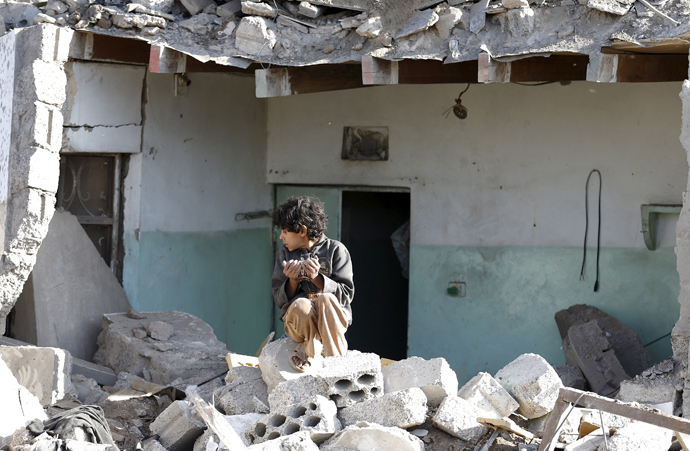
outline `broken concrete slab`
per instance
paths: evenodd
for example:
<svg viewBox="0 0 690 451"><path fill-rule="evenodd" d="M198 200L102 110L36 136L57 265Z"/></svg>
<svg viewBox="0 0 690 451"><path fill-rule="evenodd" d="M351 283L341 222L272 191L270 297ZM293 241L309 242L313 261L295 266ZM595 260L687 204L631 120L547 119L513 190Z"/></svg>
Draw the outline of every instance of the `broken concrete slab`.
<svg viewBox="0 0 690 451"><path fill-rule="evenodd" d="M251 367L245 366L238 366L234 367L231 367L225 377L225 383L229 384L236 381L241 382L249 382L258 379L262 379L262 372L260 368Z"/></svg>
<svg viewBox="0 0 690 451"><path fill-rule="evenodd" d="M35 419L46 420L47 418L42 406L37 397L27 390L24 386L20 385L10 369L4 361L0 358L0 398L2 401L2 407L0 410L0 446L5 446L4 439L10 436L19 428L24 426Z"/></svg>
<svg viewBox="0 0 690 451"><path fill-rule="evenodd" d="M679 371L674 371L674 364L673 360L666 360L646 370L641 374L630 380L622 381L620 385L620 390L616 398L626 402L636 402L649 405L669 403L680 404L681 400L678 398L682 395L683 387L683 379Z"/></svg>
<svg viewBox="0 0 690 451"><path fill-rule="evenodd" d="M426 10L417 12L402 28L395 36L395 39L400 39L425 30L429 28L438 22L439 17L433 9Z"/></svg>
<svg viewBox="0 0 690 451"><path fill-rule="evenodd" d="M567 337L563 339L563 350L567 363L579 367L583 373L591 390L603 396L614 396L618 392L621 381L631 379L623 368L609 342L605 333L599 326L597 320L582 324L576 325L569 328Z"/></svg>
<svg viewBox="0 0 690 451"><path fill-rule="evenodd" d="M621 15L621 16L627 14L632 6L635 2L635 0L588 0L587 3L587 7L608 13L612 14Z"/></svg>
<svg viewBox="0 0 690 451"><path fill-rule="evenodd" d="M289 363L289 357L299 343L296 342L289 337L285 337L267 344L262 350L258 359L262 373L262 377L268 388L268 392L271 393L277 385L288 380L295 379L313 373L323 365L323 358L317 353L318 357L312 359L312 366L306 371L302 373L295 370Z"/></svg>
<svg viewBox="0 0 690 451"><path fill-rule="evenodd" d="M277 10L272 6L268 3L261 2L245 1L241 1L241 8L243 13L248 15L261 16L272 18L277 17Z"/></svg>
<svg viewBox="0 0 690 451"><path fill-rule="evenodd" d="M237 49L250 55L270 55L277 41L274 31L270 28L271 24L269 19L262 17L249 16L242 19L236 30L235 45Z"/></svg>
<svg viewBox="0 0 690 451"><path fill-rule="evenodd" d="M598 451L625 451L634 450L657 451L666 451L670 448L672 441L673 431L646 423L634 421L624 427L617 430L616 433L609 438L606 443L599 446Z"/></svg>
<svg viewBox="0 0 690 451"><path fill-rule="evenodd" d="M16 347L0 346L0 357L6 364L20 383L39 399L42 406L49 406L62 399L73 390L71 382L72 360L71 355L66 350L55 348L26 346Z"/></svg>
<svg viewBox="0 0 690 451"><path fill-rule="evenodd" d="M550 364L542 357L536 354L528 353L520 356L496 373L495 378L517 401L520 405L518 412L529 419L537 418L546 414L552 410L558 396L559 390L563 386L558 375Z"/></svg>
<svg viewBox="0 0 690 451"><path fill-rule="evenodd" d="M581 390L587 390L587 382L580 368L574 365L566 364L554 368L559 376L564 386Z"/></svg>
<svg viewBox="0 0 690 451"><path fill-rule="evenodd" d="M260 377L249 380L244 379L240 377L215 391L216 403L220 410L227 415L239 415L257 412L257 405L254 399L258 399L264 405L268 405L268 393L267 386L264 381Z"/></svg>
<svg viewBox="0 0 690 451"><path fill-rule="evenodd" d="M13 328L16 339L40 345L65 349L80 359L91 360L97 350L96 339L100 333L102 314L127 311L130 306L124 290L93 244L76 217L64 211L56 211L50 223L48 232L39 249L35 266L16 305ZM73 330L80 330L76 335Z"/></svg>
<svg viewBox="0 0 690 451"><path fill-rule="evenodd" d="M97 363L112 368L117 372L125 372L133 374L160 385L168 385L177 378L188 379L204 372L222 372L227 366L225 359L228 352L226 346L216 338L211 327L198 317L182 312L171 311L169 312L146 312L141 314L144 318L131 318L126 313L109 314L103 315L103 330L98 337L99 349L94 358ZM131 331L144 328L153 321L162 321L174 326L175 333L168 341L162 342L149 338L137 339Z"/></svg>
<svg viewBox="0 0 690 451"><path fill-rule="evenodd" d="M481 416L476 406L470 402L462 398L455 396L448 396L442 402L432 419L434 425L452 435L466 441L476 441L489 431L489 428L477 422L477 418Z"/></svg>
<svg viewBox="0 0 690 451"><path fill-rule="evenodd" d="M269 394L268 400L271 411L300 402L302 400L312 396L320 395L325 397L329 396L330 387L324 379L314 375L307 375L297 379L291 379L281 383Z"/></svg>
<svg viewBox="0 0 690 451"><path fill-rule="evenodd" d="M451 395L455 396L458 390L458 381L455 373L444 358L438 358L427 360L417 357L411 357L388 365L382 369L384 380L384 392L388 393L412 387L419 387L426 393L428 406L438 406L446 396Z"/></svg>
<svg viewBox="0 0 690 451"><path fill-rule="evenodd" d="M355 425L349 427L343 430L321 445L320 451L342 451L346 450L367 451L375 449L383 449L401 451L424 451L424 443L418 438L406 431L398 428L390 427L385 427L372 423L360 422Z"/></svg>
<svg viewBox="0 0 690 451"><path fill-rule="evenodd" d="M624 370L631 377L636 376L653 365L648 352L640 340L638 334L613 317L595 307L582 304L578 304L556 313L555 319L562 339L566 338L569 327L587 322L596 321L605 334Z"/></svg>
<svg viewBox="0 0 690 451"><path fill-rule="evenodd" d="M386 394L381 397L361 402L352 406L341 409L338 415L344 428L362 421L373 423L388 427L397 427L405 429L424 423L427 413L426 396L421 389L414 387Z"/></svg>
<svg viewBox="0 0 690 451"><path fill-rule="evenodd" d="M518 403L489 373L481 372L469 381L458 391L457 395L475 405L479 412L479 416L489 418L494 418L498 419L509 416L515 412L519 407Z"/></svg>
<svg viewBox="0 0 690 451"><path fill-rule="evenodd" d="M206 426L202 419L198 417L193 405L187 401L175 401L157 417L155 421L150 425L150 429L153 434L159 435L159 442L169 451L185 451L191 449L198 437L202 435Z"/></svg>
<svg viewBox="0 0 690 451"><path fill-rule="evenodd" d="M308 432L312 441L316 443L320 443L329 438L342 427L337 417L337 408L334 402L322 396L317 396L306 398L300 403L275 409L258 421L247 430L245 435L250 443L255 444L281 437L288 436L300 431Z"/></svg>

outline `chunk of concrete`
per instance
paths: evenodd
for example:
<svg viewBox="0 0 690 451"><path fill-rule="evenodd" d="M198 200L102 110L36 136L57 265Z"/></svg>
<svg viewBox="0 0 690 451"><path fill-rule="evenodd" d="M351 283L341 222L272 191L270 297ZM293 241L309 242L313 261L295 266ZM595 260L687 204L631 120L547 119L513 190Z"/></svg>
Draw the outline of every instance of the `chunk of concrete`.
<svg viewBox="0 0 690 451"><path fill-rule="evenodd" d="M683 388L683 379L680 374L680 371L674 371L674 364L673 360L667 360L650 368L634 378L630 380L622 381L620 385L620 390L616 398L625 402L635 402L650 405L669 403L679 404Z"/></svg>
<svg viewBox="0 0 690 451"><path fill-rule="evenodd" d="M604 443L604 439L603 435L590 434L579 439L565 446L565 451L597 451L598 447Z"/></svg>
<svg viewBox="0 0 690 451"><path fill-rule="evenodd" d="M319 451L319 447L310 439L308 431L301 431L291 435L281 437L248 447L246 451Z"/></svg>
<svg viewBox="0 0 690 451"><path fill-rule="evenodd" d="M395 36L396 39L400 39L425 30L437 23L439 19L439 17L433 9L424 10L416 12Z"/></svg>
<svg viewBox="0 0 690 451"><path fill-rule="evenodd" d="M602 427L602 420L607 431L612 434L626 426L633 421L630 418L596 410L592 409L580 409L582 414L580 422L581 428L585 434Z"/></svg>
<svg viewBox="0 0 690 451"><path fill-rule="evenodd" d="M452 31L455 26L462 21L463 15L462 9L453 7L448 7L445 11L439 14L439 18L435 25L441 39L445 40L449 38Z"/></svg>
<svg viewBox="0 0 690 451"><path fill-rule="evenodd" d="M77 398L80 402L84 403L86 398L91 392L101 388L98 384L94 379L88 378L82 375L76 374L71 375L71 382L77 393Z"/></svg>
<svg viewBox="0 0 690 451"><path fill-rule="evenodd" d="M163 341L167 341L173 334L174 330L173 326L163 321L152 321L146 328L148 335L155 340Z"/></svg>
<svg viewBox="0 0 690 451"><path fill-rule="evenodd" d="M242 7L241 4L241 0L232 0L217 7L216 14L221 17L230 18L234 17L237 13L241 11Z"/></svg>
<svg viewBox="0 0 690 451"><path fill-rule="evenodd" d="M587 390L587 382L580 368L574 365L566 364L554 368L559 376L564 386L584 391Z"/></svg>
<svg viewBox="0 0 690 451"><path fill-rule="evenodd" d="M593 306L578 304L556 313L555 319L562 339L566 338L570 327L592 321L596 321L607 337L610 344L626 373L632 377L641 373L652 365L651 357L639 338L638 334L613 317Z"/></svg>
<svg viewBox="0 0 690 451"><path fill-rule="evenodd" d="M71 355L63 349L26 346L16 347L0 346L0 358L5 362L19 382L23 386L39 399L42 406L49 406L64 398L72 389L71 378L72 362Z"/></svg>
<svg viewBox="0 0 690 451"><path fill-rule="evenodd" d="M19 28L33 25L33 18L41 12L37 7L30 3L8 1L0 3L0 15L4 17L4 22L12 28Z"/></svg>
<svg viewBox="0 0 690 451"><path fill-rule="evenodd" d="M15 338L42 346L59 347L68 351L77 358L91 360L97 350L96 340L99 333L103 314L126 311L131 307L124 290L93 244L75 216L63 211L56 211L51 220L47 234L37 254L37 261L15 307Z"/></svg>
<svg viewBox="0 0 690 451"><path fill-rule="evenodd" d="M337 408L334 402L322 396L316 396L304 400L300 403L275 409L258 421L246 431L245 435L249 442L253 444L260 443L280 437L288 436L300 431L307 431L312 441L316 443L320 443L329 438L342 427L337 417Z"/></svg>
<svg viewBox="0 0 690 451"><path fill-rule="evenodd" d="M228 415L239 415L251 413L255 413L257 407L254 400L255 398L265 405L268 404L268 394L267 387L264 381L260 377L247 381L240 378L216 390L215 393L217 404L221 411Z"/></svg>
<svg viewBox="0 0 690 451"><path fill-rule="evenodd" d="M355 425L349 427L343 430L324 443L320 448L321 451L343 451L347 450L364 451L370 451L374 449L404 451L424 451L424 443L417 437L402 429L393 427L385 427L377 424L364 422L360 422Z"/></svg>
<svg viewBox="0 0 690 451"><path fill-rule="evenodd" d="M35 419L47 420L47 416L44 411L38 399L23 386L19 384L15 377L4 361L0 358L0 400L2 400L2 408L0 408L0 447L8 444L4 439L11 439L14 432Z"/></svg>
<svg viewBox="0 0 690 451"><path fill-rule="evenodd" d="M242 18L236 31L235 46L241 51L251 55L270 55L274 46L276 45L277 41L274 31L270 28L271 24L269 19L261 17L250 16Z"/></svg>
<svg viewBox="0 0 690 451"><path fill-rule="evenodd" d="M377 38L383 29L383 26L380 18L376 17L372 17L365 20L361 25L357 27L356 32L361 36L372 39Z"/></svg>
<svg viewBox="0 0 690 451"><path fill-rule="evenodd" d="M384 381L384 392L389 393L411 387L419 387L426 393L428 406L438 406L446 396L451 395L455 396L458 390L458 381L455 373L444 358L438 358L427 360L417 357L412 357L392 363L382 369Z"/></svg>
<svg viewBox="0 0 690 451"><path fill-rule="evenodd" d="M434 425L452 435L466 441L476 441L489 431L489 428L477 422L476 419L481 416L476 406L465 399L455 396L448 396L442 402L432 419Z"/></svg>
<svg viewBox="0 0 690 451"><path fill-rule="evenodd" d="M299 14L303 15L310 18L316 18L322 16L325 12L327 8L326 7L314 5L306 1L302 1L299 3L298 10Z"/></svg>
<svg viewBox="0 0 690 451"><path fill-rule="evenodd" d="M214 3L214 0L181 0L181 2L191 15L196 15L203 11L205 8Z"/></svg>
<svg viewBox="0 0 690 451"><path fill-rule="evenodd" d="M621 381L630 379L629 375L625 372L609 342L605 333L599 326L596 320L588 323L576 325L569 328L567 337L563 339L563 350L567 363L579 367L582 371L591 390L603 396L615 396L619 389Z"/></svg>
<svg viewBox="0 0 690 451"><path fill-rule="evenodd" d="M673 431L646 423L634 421L624 427L617 430L616 433L609 438L606 443L599 446L598 451L627 451L634 450L657 451L666 451L670 448L672 441Z"/></svg>
<svg viewBox="0 0 690 451"><path fill-rule="evenodd" d="M99 349L94 358L96 363L107 366L118 372L130 373L160 385L168 385L177 378L188 379L204 372L216 372L220 375L227 367L226 356L228 351L225 345L216 338L211 327L201 319L188 313L173 311L169 312L152 312L142 313L143 318L132 318L123 313L103 315L103 330L98 337ZM132 331L143 327L153 321L162 321L174 326L175 333L168 341L162 342L147 338L143 340L134 337Z"/></svg>
<svg viewBox="0 0 690 451"><path fill-rule="evenodd" d="M257 16L261 16L273 18L277 16L277 12L275 8L268 3L261 2L245 1L241 1L241 8L243 13L249 15Z"/></svg>
<svg viewBox="0 0 690 451"><path fill-rule="evenodd" d="M427 411L426 396L421 389L415 387L389 393L381 397L364 401L340 410L339 415L343 427L347 427L362 421L373 423L388 427L397 427L405 429L424 423Z"/></svg>
<svg viewBox="0 0 690 451"><path fill-rule="evenodd" d="M314 375L307 375L297 379L291 379L281 383L269 394L268 399L271 411L300 402L304 399L318 395L328 397L330 387L324 379Z"/></svg>
<svg viewBox="0 0 690 451"><path fill-rule="evenodd" d="M324 359L317 352L317 356L312 360L310 368L304 372L299 372L294 369L289 362L290 355L299 344L289 337L285 337L267 344L262 350L258 359L263 378L268 388L268 392L271 393L277 385L285 381L303 377L310 374L314 374L316 370L322 367Z"/></svg>
<svg viewBox="0 0 690 451"><path fill-rule="evenodd" d="M347 407L357 403L378 397L383 395L384 391L383 375L379 356L372 353L363 353L353 350L342 356L334 356L325 358L321 369L317 369L315 373L318 377L324 380L328 386L328 397L333 400L339 408Z"/></svg>
<svg viewBox="0 0 690 451"><path fill-rule="evenodd" d="M168 451L161 444L158 440L150 439L148 439L144 442L143 447L143 451Z"/></svg>
<svg viewBox="0 0 690 451"><path fill-rule="evenodd" d="M258 421L264 417L264 414L254 413L247 413L249 414L235 415L228 415L224 417L243 442L245 446L251 446L245 435L245 432ZM207 429L195 442L193 451L215 451L220 447L221 443L220 439L215 435L211 429ZM227 449L224 445L222 449Z"/></svg>
<svg viewBox="0 0 690 451"><path fill-rule="evenodd" d="M229 384L236 381L243 382L249 382L258 379L262 379L262 372L260 368L251 367L247 366L237 366L230 368L224 379L226 384Z"/></svg>
<svg viewBox="0 0 690 451"><path fill-rule="evenodd" d="M554 407L559 391L563 386L558 375L550 364L542 357L536 354L528 353L520 356L496 373L495 378L520 405L518 412L529 419L540 417L550 412Z"/></svg>
<svg viewBox="0 0 690 451"><path fill-rule="evenodd" d="M481 372L469 381L458 391L457 395L475 405L477 408L481 417L498 419L509 416L515 412L519 407L518 403L489 373Z"/></svg>
<svg viewBox="0 0 690 451"><path fill-rule="evenodd" d="M175 401L162 412L150 426L151 433L159 435L159 442L169 451L185 451L191 449L198 437L202 435L206 426L202 419L197 416L193 404L187 401Z"/></svg>
<svg viewBox="0 0 690 451"><path fill-rule="evenodd" d="M569 444L577 440L580 432L580 426L583 414L581 409L576 407L571 410L567 408L566 413L568 413L567 417L564 416L560 418L558 424L562 424L557 437L557 442ZM551 413L538 418L530 420L528 425L527 430L538 436L543 436Z"/></svg>

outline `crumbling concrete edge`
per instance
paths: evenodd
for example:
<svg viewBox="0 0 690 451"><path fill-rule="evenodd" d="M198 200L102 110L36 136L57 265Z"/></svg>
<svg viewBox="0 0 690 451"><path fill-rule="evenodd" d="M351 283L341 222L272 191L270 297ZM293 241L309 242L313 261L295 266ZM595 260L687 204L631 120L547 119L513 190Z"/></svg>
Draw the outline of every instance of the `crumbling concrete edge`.
<svg viewBox="0 0 690 451"><path fill-rule="evenodd" d="M0 333L4 333L5 319L19 296L36 260L38 250L48 231L48 227L53 215L59 175L59 152L61 147L63 118L61 110L66 98L66 77L63 66L68 57L70 44L74 31L46 24L31 27L12 31L14 46L15 61L11 140L9 160L9 183L3 252L0 261Z"/></svg>

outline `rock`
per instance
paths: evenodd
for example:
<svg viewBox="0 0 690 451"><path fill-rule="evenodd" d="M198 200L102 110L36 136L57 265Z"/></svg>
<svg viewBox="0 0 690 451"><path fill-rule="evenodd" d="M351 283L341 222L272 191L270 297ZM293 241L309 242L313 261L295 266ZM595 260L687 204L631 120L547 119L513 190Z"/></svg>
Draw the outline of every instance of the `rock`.
<svg viewBox="0 0 690 451"><path fill-rule="evenodd" d="M188 12L193 16L201 12L208 6L215 2L212 0L181 0L181 2Z"/></svg>
<svg viewBox="0 0 690 451"><path fill-rule="evenodd" d="M216 14L221 17L228 18L234 18L237 13L241 11L242 7L241 0L232 0L228 2L218 6L216 10Z"/></svg>
<svg viewBox="0 0 690 451"><path fill-rule="evenodd" d="M496 373L495 378L520 405L518 412L529 419L537 418L550 412L555 404L560 388L563 386L558 375L549 363L539 355L528 353L520 356Z"/></svg>
<svg viewBox="0 0 690 451"><path fill-rule="evenodd" d="M107 19L101 18L95 23L100 27L106 29L111 28L113 24L112 21L111 21Z"/></svg>
<svg viewBox="0 0 690 451"><path fill-rule="evenodd" d="M505 12L504 15L507 22L507 27L513 37L529 36L534 32L535 18L534 11L530 8L521 8L517 9L511 9Z"/></svg>
<svg viewBox="0 0 690 451"><path fill-rule="evenodd" d="M256 16L262 16L271 18L275 18L277 16L277 12L275 8L268 3L248 1L241 1L241 9L244 14Z"/></svg>
<svg viewBox="0 0 690 451"><path fill-rule="evenodd" d="M192 448L197 438L203 434L206 424L196 414L195 409L191 402L185 401L175 401L166 409L162 412L150 426L151 433L156 434L160 436L159 441L168 451L185 451Z"/></svg>
<svg viewBox="0 0 690 451"><path fill-rule="evenodd" d="M0 445L4 445L2 438L10 437L19 428L23 427L34 419L47 420L47 417L38 398L21 385L19 383L5 362L0 357L0 400L2 400L2 408L0 408Z"/></svg>
<svg viewBox="0 0 690 451"><path fill-rule="evenodd" d="M519 405L517 401L511 397L509 393L488 373L481 372L469 381L458 391L457 395L475 405L481 417L499 419L510 416L518 409Z"/></svg>
<svg viewBox="0 0 690 451"><path fill-rule="evenodd" d="M470 402L462 398L455 396L448 396L442 402L432 420L434 425L452 435L466 441L476 441L489 431L489 428L477 422L476 418L480 416L477 408Z"/></svg>
<svg viewBox="0 0 690 451"><path fill-rule="evenodd" d="M322 6L313 5L306 1L300 1L298 9L298 13L310 18L316 18L322 16L325 12L326 8Z"/></svg>
<svg viewBox="0 0 690 451"><path fill-rule="evenodd" d="M427 411L426 396L420 388L409 388L400 391L389 393L381 397L367 400L341 410L338 415L344 428L362 421L378 424L387 427L397 427L405 429L424 423Z"/></svg>
<svg viewBox="0 0 690 451"><path fill-rule="evenodd" d="M73 374L71 377L71 382L77 393L77 397L83 404L88 394L100 388L98 384L94 379L88 378L82 375L78 374Z"/></svg>
<svg viewBox="0 0 690 451"><path fill-rule="evenodd" d="M236 32L235 46L241 51L251 55L269 55L277 42L274 31L270 29L270 23L267 19L259 17L244 17L240 22Z"/></svg>
<svg viewBox="0 0 690 451"><path fill-rule="evenodd" d="M262 373L261 369L253 367L245 366L237 366L229 369L229 370L224 379L226 384L229 384L236 381L241 382L247 382L252 381L258 379L262 379Z"/></svg>
<svg viewBox="0 0 690 451"><path fill-rule="evenodd" d="M47 11L53 11L56 13L54 14L59 14L66 13L69 9L68 5L67 5L61 1L57 0L55 0L47 3L45 7L46 12Z"/></svg>
<svg viewBox="0 0 690 451"><path fill-rule="evenodd" d="M148 27L156 27L163 28L166 26L166 22L164 18L143 14L116 14L111 16L112 24L120 28L127 29L137 28L142 29Z"/></svg>
<svg viewBox="0 0 690 451"><path fill-rule="evenodd" d="M148 336L147 331L141 328L137 328L132 331L135 338L142 339L146 338Z"/></svg>
<svg viewBox="0 0 690 451"><path fill-rule="evenodd" d="M375 17L366 19L356 30L357 33L362 36L368 38L374 38L378 37L381 32L383 28L380 18Z"/></svg>
<svg viewBox="0 0 690 451"><path fill-rule="evenodd" d="M232 382L215 391L215 395L217 399L217 403L221 411L228 415L238 415L257 412L254 399L258 399L264 405L268 403L268 393L266 383L260 378L256 378L248 381L239 379Z"/></svg>
<svg viewBox="0 0 690 451"><path fill-rule="evenodd" d="M337 434L323 444L320 448L321 451L344 451L348 450L364 451L368 451L376 449L402 451L424 451L424 445L422 441L408 432L399 428L389 427L385 427L372 423L360 422L355 425L350 426Z"/></svg>
<svg viewBox="0 0 690 451"><path fill-rule="evenodd" d="M267 344L263 349L259 357L259 363L262 373L262 378L267 384L269 393L271 393L277 385L285 381L302 377L309 374L313 374L316 370L322 367L324 359L319 356L313 359L311 367L308 371L301 373L292 368L289 362L289 357L298 344L298 343L288 337L286 337ZM243 24L247 18L243 18L237 33L238 37ZM262 22L263 24L263 19L256 19Z"/></svg>
<svg viewBox="0 0 690 451"><path fill-rule="evenodd" d="M624 427L617 430L615 434L607 440L607 444L601 443L597 451L627 451L634 450L657 451L666 451L670 448L672 441L673 431L646 423L634 421Z"/></svg>
<svg viewBox="0 0 690 451"><path fill-rule="evenodd" d="M565 451L596 451L600 445L604 443L604 439L603 435L590 434L583 437L569 444L565 447Z"/></svg>
<svg viewBox="0 0 690 451"><path fill-rule="evenodd" d="M56 21L56 19L46 14L41 13L37 13L33 18L34 23L45 23L54 24Z"/></svg>
<svg viewBox="0 0 690 451"><path fill-rule="evenodd" d="M286 436L264 442L264 443L253 445L247 448L247 451L319 451L319 447L309 438L309 432L303 431Z"/></svg>
<svg viewBox="0 0 690 451"><path fill-rule="evenodd" d="M293 434L300 431L308 432L312 441L319 444L341 429L341 425L337 417L337 408L335 403L322 396L317 396L306 399L300 403L275 409L258 421L247 430L245 435L250 443L254 444Z"/></svg>
<svg viewBox="0 0 690 451"><path fill-rule="evenodd" d="M396 39L400 39L425 30L437 23L439 17L432 8L424 11L419 11L412 16L412 17L395 36Z"/></svg>
<svg viewBox="0 0 690 451"><path fill-rule="evenodd" d="M37 397L43 406L49 406L64 398L69 392L73 390L71 382L72 360L70 353L62 349L57 348L26 346L0 346L0 357L10 369L19 383Z"/></svg>
<svg viewBox="0 0 690 451"><path fill-rule="evenodd" d="M147 373L150 377L149 381L162 385L167 385L177 378L186 379L197 375L202 372L220 372L227 367L226 356L228 352L224 344L217 340L210 326L200 319L187 313L174 312L155 312L147 313L147 319L136 319L128 318L125 313L104 315L103 330L98 338L99 349L94 358L97 363L113 368L117 372L124 371L142 377ZM151 321L163 321L174 326L175 334L165 343L150 339L142 340L132 337L132 329L142 328Z"/></svg>
<svg viewBox="0 0 690 451"><path fill-rule="evenodd" d="M147 327L147 331L148 335L152 338L156 340L162 341L166 341L173 335L174 331L173 326L165 322L161 321L152 321Z"/></svg>
<svg viewBox="0 0 690 451"><path fill-rule="evenodd" d="M581 390L587 390L587 382L580 368L574 365L565 364L554 368L564 386Z"/></svg>
<svg viewBox="0 0 690 451"><path fill-rule="evenodd" d="M431 406L438 406L446 396L451 395L455 396L458 390L458 383L456 374L450 367L445 359L439 358L428 360L417 357L412 357L392 363L382 369L384 380L384 392L388 393L412 387L420 387L427 396L427 403Z"/></svg>
<svg viewBox="0 0 690 451"><path fill-rule="evenodd" d="M573 34L574 32L574 27L571 25L569 25L558 31L557 36L560 39L562 39Z"/></svg>
<svg viewBox="0 0 690 451"><path fill-rule="evenodd" d="M449 39L452 30L456 25L462 21L463 15L462 9L459 8L449 7L446 13L439 14L439 18L435 25L441 39Z"/></svg>

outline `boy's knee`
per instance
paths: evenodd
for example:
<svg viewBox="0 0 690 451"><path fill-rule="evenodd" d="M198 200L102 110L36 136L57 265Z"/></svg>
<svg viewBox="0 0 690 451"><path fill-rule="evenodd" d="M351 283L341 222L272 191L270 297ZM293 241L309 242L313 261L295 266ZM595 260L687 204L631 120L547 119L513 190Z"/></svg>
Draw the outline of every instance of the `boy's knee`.
<svg viewBox="0 0 690 451"><path fill-rule="evenodd" d="M286 317L294 315L302 316L305 315L309 315L313 307L312 303L309 299L305 298L299 298L292 302L286 313Z"/></svg>

